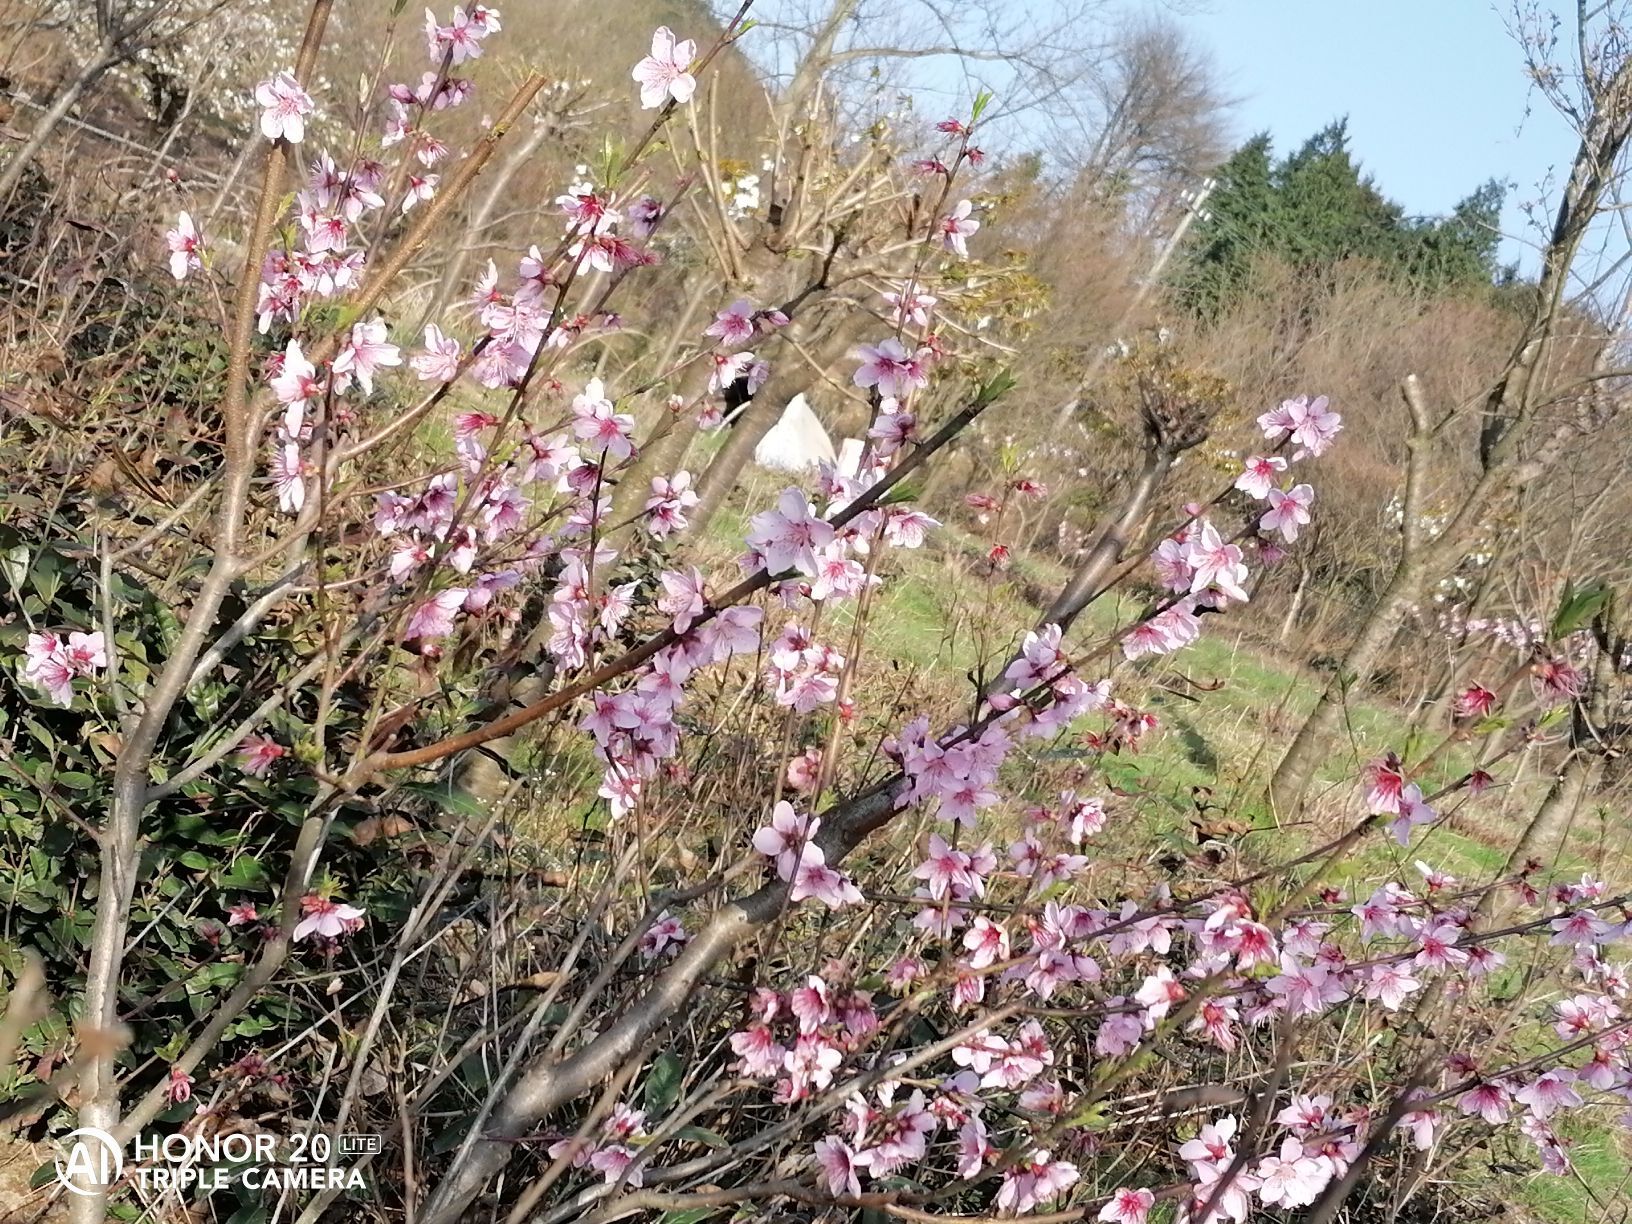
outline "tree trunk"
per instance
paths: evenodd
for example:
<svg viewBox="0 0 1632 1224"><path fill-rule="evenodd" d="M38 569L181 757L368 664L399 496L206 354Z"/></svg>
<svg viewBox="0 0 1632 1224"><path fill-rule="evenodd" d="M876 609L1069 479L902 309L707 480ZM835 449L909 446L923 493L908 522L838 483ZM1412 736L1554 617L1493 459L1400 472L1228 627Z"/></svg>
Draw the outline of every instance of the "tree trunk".
<svg viewBox="0 0 1632 1224"><path fill-rule="evenodd" d="M14 153L0 174L0 210L8 205L26 170L81 97L112 67L116 60L104 54L83 68L40 116L26 141Z"/></svg>
<svg viewBox="0 0 1632 1224"><path fill-rule="evenodd" d="M1310 579L1310 570L1307 562L1300 559L1298 563L1299 577L1278 633L1278 641L1284 647L1288 641L1299 617L1306 597Z"/></svg>
<svg viewBox="0 0 1632 1224"><path fill-rule="evenodd" d="M1147 512L1152 498L1165 480L1174 459L1173 452L1160 444L1149 449L1139 475L1119 510L1108 520L1079 568L1042 616L1040 624L1058 623L1063 631L1069 628L1082 611L1102 593L1110 568L1122 560L1134 528Z"/></svg>

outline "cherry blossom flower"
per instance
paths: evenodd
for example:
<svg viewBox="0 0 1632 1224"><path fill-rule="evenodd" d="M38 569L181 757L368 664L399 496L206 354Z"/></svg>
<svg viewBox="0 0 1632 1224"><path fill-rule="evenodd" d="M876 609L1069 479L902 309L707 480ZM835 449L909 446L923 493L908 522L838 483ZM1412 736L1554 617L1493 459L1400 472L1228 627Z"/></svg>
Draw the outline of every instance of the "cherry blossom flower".
<svg viewBox="0 0 1632 1224"><path fill-rule="evenodd" d="M1037 1206L1055 1200L1080 1179L1079 1170L1069 1162L1053 1160L1050 1151L1038 1150L1005 1171L1002 1183L996 1196L996 1204L1000 1211L1020 1215L1030 1212Z"/></svg>
<svg viewBox="0 0 1632 1224"><path fill-rule="evenodd" d="M374 373L380 368L401 365L402 360L399 348L387 341L387 328L383 319L376 319L354 324L347 341L333 361L331 368L336 375L349 374L355 377L365 393L372 394Z"/></svg>
<svg viewBox="0 0 1632 1224"><path fill-rule="evenodd" d="M764 558L764 568L775 574L791 569L812 577L818 573L816 550L827 547L834 539L834 529L815 513L806 495L798 488L788 488L780 494L776 509L757 513L750 521L749 545Z"/></svg>
<svg viewBox="0 0 1632 1224"><path fill-rule="evenodd" d="M284 139L294 145L304 140L305 118L315 110L313 101L292 73L285 70L260 83L255 90L255 100L264 109L260 118L260 128L266 138L273 141Z"/></svg>
<svg viewBox="0 0 1632 1224"><path fill-rule="evenodd" d="M671 955L686 943L690 937L679 918L664 909L641 936L638 947L643 957L652 960L666 954Z"/></svg>
<svg viewBox="0 0 1632 1224"><path fill-rule="evenodd" d="M632 71L632 77L641 87L640 93L642 108L657 109L671 98L682 106L690 101L696 89L696 78L688 71L696 55L696 43L692 40L677 41L671 30L667 26L657 28L653 36L650 55L639 62Z"/></svg>
<svg viewBox="0 0 1632 1224"><path fill-rule="evenodd" d="M439 182L440 176L435 174L409 174L400 209L405 216L419 203L429 201L434 198Z"/></svg>
<svg viewBox="0 0 1632 1224"><path fill-rule="evenodd" d="M1453 708L1454 716L1458 719L1474 719L1487 717L1497 704L1497 694L1480 684L1475 683L1458 693Z"/></svg>
<svg viewBox="0 0 1632 1224"><path fill-rule="evenodd" d="M908 324L923 328L928 326L930 313L938 302L938 298L913 288L904 287L899 291L887 291L882 294L883 298L894 310L897 324L901 326Z"/></svg>
<svg viewBox="0 0 1632 1224"><path fill-rule="evenodd" d="M469 588L453 587L436 593L420 603L410 617L403 636L408 641L427 641L448 636L453 630L455 622L469 594Z"/></svg>
<svg viewBox="0 0 1632 1224"><path fill-rule="evenodd" d="M227 923L228 927L234 927L251 924L259 921L259 915L256 907L253 902L244 901L234 904L229 910Z"/></svg>
<svg viewBox="0 0 1632 1224"><path fill-rule="evenodd" d="M1264 456L1254 455L1246 459L1242 475L1238 477L1233 486L1259 500L1267 500L1279 474L1287 469L1288 464L1286 458L1276 455Z"/></svg>
<svg viewBox="0 0 1632 1224"><path fill-rule="evenodd" d="M1311 401L1305 395L1285 401L1276 408L1259 416L1256 421L1266 437L1273 441L1289 434L1292 441L1300 448L1292 455L1295 460L1307 455L1318 457L1328 449L1342 427L1342 416L1330 410L1327 396L1320 396Z"/></svg>
<svg viewBox="0 0 1632 1224"><path fill-rule="evenodd" d="M648 528L655 538L663 539L675 531L682 530L689 524L685 513L698 502L698 495L692 491L690 473L682 470L667 478L661 476L653 477L650 484L651 495L644 504Z"/></svg>
<svg viewBox="0 0 1632 1224"><path fill-rule="evenodd" d="M583 391L573 398L574 435L614 459L628 459L633 453L634 448L630 436L635 426L634 417L617 413L612 402L605 397L603 381L594 377L586 383Z"/></svg>
<svg viewBox="0 0 1632 1224"><path fill-rule="evenodd" d="M176 281L183 281L190 271L202 268L201 250L202 241L188 212L183 211L179 213L176 229L166 231L165 237L169 253L169 267Z"/></svg>
<svg viewBox="0 0 1632 1224"><path fill-rule="evenodd" d="M1124 1188L1116 1191L1101 1209L1096 1218L1109 1224L1144 1224L1155 1201L1154 1192L1147 1188Z"/></svg>
<svg viewBox="0 0 1632 1224"><path fill-rule="evenodd" d="M787 801L779 801L774 808L770 824L757 830L751 841L755 849L775 861L779 877L786 881L793 878L803 851L820 829L820 819L812 815L801 815Z"/></svg>
<svg viewBox="0 0 1632 1224"><path fill-rule="evenodd" d="M1561 1108L1575 1108L1583 1103L1582 1097L1570 1084L1576 1077L1574 1072L1567 1068L1558 1068L1544 1074L1514 1094L1514 1100L1528 1108L1531 1114L1537 1119L1546 1120Z"/></svg>
<svg viewBox="0 0 1632 1224"><path fill-rule="evenodd" d="M283 429L290 438L300 437L309 401L323 394L323 381L318 378L315 366L306 359L297 341L291 339L287 344L278 372L270 381L270 386L278 400L285 406Z"/></svg>
<svg viewBox="0 0 1632 1224"><path fill-rule="evenodd" d="M1201 521L1199 528L1185 545L1185 558L1192 570L1190 590L1195 595L1212 588L1233 601L1246 602L1248 597L1242 585L1248 576L1240 546L1225 543L1212 523Z"/></svg>
<svg viewBox="0 0 1632 1224"><path fill-rule="evenodd" d="M743 1031L732 1034L730 1042L733 1051L741 1061L740 1066L744 1074L757 1078L773 1079L782 1071L789 1051L775 1041L772 1030L764 1024L756 1024Z"/></svg>
<svg viewBox="0 0 1632 1224"><path fill-rule="evenodd" d="M755 308L747 299L738 299L725 309L716 313L714 322L705 329L705 334L719 339L724 346L736 347L749 341L756 333Z"/></svg>
<svg viewBox="0 0 1632 1224"><path fill-rule="evenodd" d="M267 775L275 762L287 754L287 748L268 737L250 734L240 741L235 759L240 769L252 777L262 778Z"/></svg>
<svg viewBox="0 0 1632 1224"><path fill-rule="evenodd" d="M1373 967L1365 988L1365 997L1377 1000L1389 1011L1397 1011L1410 995L1421 989L1421 982L1411 975L1407 967L1398 963L1386 963Z"/></svg>
<svg viewBox="0 0 1632 1224"><path fill-rule="evenodd" d="M1290 1136L1283 1140L1279 1155L1264 1156L1253 1172L1259 1182L1258 1193L1265 1205L1279 1205L1290 1208L1312 1204L1332 1178L1333 1170L1330 1160L1323 1156L1308 1156L1300 1140Z"/></svg>
<svg viewBox="0 0 1632 1224"><path fill-rule="evenodd" d="M790 900L794 902L814 897L831 909L837 909L862 902L863 898L859 890L842 872L826 864L822 850L813 844L807 844L794 874Z"/></svg>
<svg viewBox="0 0 1632 1224"><path fill-rule="evenodd" d="M293 441L287 441L274 448L271 475L278 494L280 511L290 514L298 514L304 505L306 492L305 477L305 468L298 445Z"/></svg>
<svg viewBox="0 0 1632 1224"><path fill-rule="evenodd" d="M1611 924L1599 918L1590 910L1578 910L1572 914L1551 920L1550 929L1555 933L1549 942L1554 945L1590 946L1605 939L1614 929Z"/></svg>
<svg viewBox="0 0 1632 1224"><path fill-rule="evenodd" d="M194 1079L182 1066L172 1066L169 1071L165 1095L168 1102L173 1105L185 1103L190 1100L193 1094Z"/></svg>
<svg viewBox="0 0 1632 1224"><path fill-rule="evenodd" d="M292 935L293 942L300 942L314 935L324 938L336 939L360 929L365 921L364 910L315 894L306 894L300 901L305 916L296 926Z"/></svg>
<svg viewBox="0 0 1632 1224"><path fill-rule="evenodd" d="M1506 1122L1509 1115L1510 1096L1507 1088L1500 1082L1481 1082L1458 1099L1458 1107L1462 1113L1469 1115L1479 1114L1488 1124L1495 1126Z"/></svg>
<svg viewBox="0 0 1632 1224"><path fill-rule="evenodd" d="M979 230L980 222L971 216L973 206L968 199L959 201L950 214L940 219L937 232L944 248L962 258L968 258L967 238Z"/></svg>
<svg viewBox="0 0 1632 1224"><path fill-rule="evenodd" d="M928 375L924 366L922 351L910 354L899 339L888 337L875 346L861 345L851 355L862 362L852 378L857 387L876 387L880 396L902 402L916 389L928 386Z"/></svg>
<svg viewBox="0 0 1632 1224"><path fill-rule="evenodd" d="M860 1194L860 1184L857 1169L865 1167L865 1163L858 1161L856 1154L842 1138L830 1135L818 1141L815 1145L816 1162L826 1178L830 1194L855 1196Z"/></svg>
<svg viewBox="0 0 1632 1224"><path fill-rule="evenodd" d="M1264 531L1279 531L1288 543L1295 542L1299 535L1300 527L1309 523L1311 517L1308 509L1314 498L1314 490L1309 484L1299 484L1286 492L1273 488L1268 491L1267 498L1271 507L1259 520L1259 528Z"/></svg>
<svg viewBox="0 0 1632 1224"><path fill-rule="evenodd" d="M1561 658L1554 657L1537 664L1532 670L1536 691L1542 699L1557 703L1575 700L1584 693L1587 683L1587 675Z"/></svg>
<svg viewBox="0 0 1632 1224"><path fill-rule="evenodd" d="M1291 1016L1316 1015L1345 998L1347 993L1340 979L1332 974L1321 964L1302 965L1291 954L1283 954L1281 961L1282 973L1267 982L1268 992L1281 998Z"/></svg>
<svg viewBox="0 0 1632 1224"><path fill-rule="evenodd" d="M26 640L22 673L27 682L45 691L53 702L66 709L73 703L72 681L77 676L87 676L107 666L104 636L101 631L86 634L75 631L69 633L66 642L53 633L30 633Z"/></svg>

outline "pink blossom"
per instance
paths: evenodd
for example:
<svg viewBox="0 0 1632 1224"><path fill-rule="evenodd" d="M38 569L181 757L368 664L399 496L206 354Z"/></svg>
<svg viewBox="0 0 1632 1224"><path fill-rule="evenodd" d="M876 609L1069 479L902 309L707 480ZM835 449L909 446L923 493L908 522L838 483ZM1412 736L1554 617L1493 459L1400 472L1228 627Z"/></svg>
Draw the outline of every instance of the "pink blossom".
<svg viewBox="0 0 1632 1224"><path fill-rule="evenodd" d="M1282 999L1291 1016L1315 1015L1345 998L1347 993L1338 977L1332 975L1322 964L1302 965L1290 954L1283 954L1281 961L1282 973L1266 983L1268 991Z"/></svg>
<svg viewBox="0 0 1632 1224"><path fill-rule="evenodd" d="M181 1104L190 1100L193 1094L194 1079L182 1066L171 1066L166 1086L166 1099L172 1104Z"/></svg>
<svg viewBox="0 0 1632 1224"><path fill-rule="evenodd" d="M334 360L331 368L336 375L348 373L354 375L366 394L373 393L373 375L381 367L391 367L403 364L399 348L387 341L387 328L383 319L376 319L354 324L346 343Z"/></svg>
<svg viewBox="0 0 1632 1224"><path fill-rule="evenodd" d="M1287 469L1288 464L1286 458L1276 455L1264 456L1252 455L1245 461L1243 474L1235 480L1234 487L1259 500L1267 499L1279 474Z"/></svg>
<svg viewBox="0 0 1632 1224"><path fill-rule="evenodd" d="M899 401L907 399L914 390L928 385L928 375L924 367L923 352L909 353L899 339L888 337L875 346L861 345L851 354L862 363L853 376L853 382L859 387L877 387L880 396Z"/></svg>
<svg viewBox="0 0 1632 1224"><path fill-rule="evenodd" d="M937 231L943 246L961 258L968 258L967 238L980 229L980 222L971 216L972 204L968 199L959 201L950 214L940 219Z"/></svg>
<svg viewBox="0 0 1632 1224"><path fill-rule="evenodd" d="M1280 531L1287 543L1295 542L1299 535L1300 527L1309 523L1311 518L1308 508L1314 499L1314 490L1309 484L1299 484L1286 492L1273 488L1269 490L1267 496L1271 508L1259 519L1259 528L1264 531Z"/></svg>
<svg viewBox="0 0 1632 1224"><path fill-rule="evenodd" d="M731 1034L730 1043L733 1051L741 1061L740 1065L743 1073L756 1078L773 1078L782 1071L788 1050L776 1042L770 1028L764 1024L754 1024L746 1030Z"/></svg>
<svg viewBox="0 0 1632 1224"><path fill-rule="evenodd" d="M22 672L26 681L45 691L53 702L65 708L71 706L73 697L72 683L76 670L61 639L55 633L30 633L27 638Z"/></svg>
<svg viewBox="0 0 1632 1224"><path fill-rule="evenodd" d="M1242 585L1248 576L1241 549L1237 545L1225 543L1213 525L1203 520L1185 546L1185 558L1192 570L1190 593L1198 594L1211 588L1230 599L1246 603L1248 596Z"/></svg>
<svg viewBox="0 0 1632 1224"><path fill-rule="evenodd" d="M469 593L468 588L454 587L438 592L421 602L412 613L404 633L404 639L425 641L445 637L452 633L457 618Z"/></svg>
<svg viewBox="0 0 1632 1224"><path fill-rule="evenodd" d="M815 1155L817 1163L827 1180L829 1192L834 1195L859 1196L860 1186L857 1170L866 1166L858 1161L855 1152L839 1137L830 1135L815 1143Z"/></svg>
<svg viewBox="0 0 1632 1224"><path fill-rule="evenodd" d="M1155 1201L1154 1192L1147 1188L1125 1188L1117 1190L1101 1209L1096 1218L1109 1224L1144 1224Z"/></svg>
<svg viewBox="0 0 1632 1224"><path fill-rule="evenodd" d="M274 447L271 469L271 476L278 494L280 508L284 513L297 514L304 507L306 490L305 479L305 468L298 445L290 440Z"/></svg>
<svg viewBox="0 0 1632 1224"><path fill-rule="evenodd" d="M734 348L749 341L756 333L755 308L747 299L739 299L725 309L716 313L714 322L705 329L705 334L719 339L722 345Z"/></svg>
<svg viewBox="0 0 1632 1224"><path fill-rule="evenodd" d="M964 936L963 946L970 951L969 966L974 969L984 968L1008 959L1010 952L1009 934L1005 928L984 916L978 916Z"/></svg>
<svg viewBox="0 0 1632 1224"><path fill-rule="evenodd" d="M573 398L574 435L615 459L628 459L634 450L630 437L635 425L634 419L631 415L617 413L612 402L605 397L603 382L598 378L592 378L586 384L583 391Z"/></svg>
<svg viewBox="0 0 1632 1224"><path fill-rule="evenodd" d="M1498 695L1476 682L1458 694L1455 701L1454 710L1455 717L1459 719L1483 718L1489 715L1496 705Z"/></svg>
<svg viewBox="0 0 1632 1224"><path fill-rule="evenodd" d="M1068 1162L1053 1160L1050 1151L1040 1150L1006 1170L995 1203L1001 1212L1023 1215L1038 1206L1054 1201L1080 1178L1076 1166Z"/></svg>
<svg viewBox="0 0 1632 1224"><path fill-rule="evenodd" d="M240 741L236 760L241 770L248 775L259 778L266 776L275 762L287 754L288 748L265 736L251 735Z"/></svg>
<svg viewBox="0 0 1632 1224"><path fill-rule="evenodd" d="M782 491L775 510L762 511L752 517L747 543L764 557L765 568L774 574L791 569L812 577L819 571L815 551L833 542L834 529L815 513L806 495L796 487Z"/></svg>
<svg viewBox="0 0 1632 1224"><path fill-rule="evenodd" d="M418 203L427 202L434 197L439 181L439 174L410 174L400 208L403 214L410 212Z"/></svg>
<svg viewBox="0 0 1632 1224"><path fill-rule="evenodd" d="M1333 1166L1325 1156L1307 1156L1300 1140L1290 1136L1283 1140L1279 1155L1266 1156L1259 1163L1253 1174L1259 1181L1258 1193L1265 1205L1281 1205L1288 1208L1310 1205L1333 1178Z"/></svg>
<svg viewBox="0 0 1632 1224"><path fill-rule="evenodd" d="M1498 1082L1481 1082L1458 1099L1458 1107L1463 1114L1480 1116L1491 1125L1499 1125L1508 1121L1510 1100L1508 1090Z"/></svg>
<svg viewBox="0 0 1632 1224"><path fill-rule="evenodd" d="M305 916L295 927L292 936L293 942L300 942L313 935L334 940L362 928L366 914L361 909L315 894L308 894L300 901Z"/></svg>
<svg viewBox="0 0 1632 1224"><path fill-rule="evenodd" d="M1278 407L1259 416L1257 422L1267 439L1276 440L1288 434L1299 449L1292 458L1298 459L1307 454L1317 457L1324 453L1342 427L1342 416L1329 410L1327 396L1319 396L1311 402L1306 395L1283 402Z"/></svg>
<svg viewBox="0 0 1632 1224"><path fill-rule="evenodd" d="M179 213L177 227L166 232L165 237L169 253L169 264L172 274L177 281L184 281L189 271L202 268L201 250L202 243L189 213L184 211Z"/></svg>
<svg viewBox="0 0 1632 1224"><path fill-rule="evenodd" d="M323 393L323 381L316 376L316 368L304 355L298 343L292 339L287 344L278 372L269 382L278 401L286 406L283 427L285 434L292 438L300 437L309 401Z"/></svg>
<svg viewBox="0 0 1632 1224"><path fill-rule="evenodd" d="M642 935L638 945L640 953L648 960L655 959L665 954L672 954L689 941L690 937L679 919L664 909Z"/></svg>
<svg viewBox="0 0 1632 1224"><path fill-rule="evenodd" d="M859 890L843 873L827 865L822 850L814 844L807 844L794 875L790 899L794 902L813 897L821 901L831 910L862 902L863 898Z"/></svg>
<svg viewBox="0 0 1632 1224"><path fill-rule="evenodd" d="M653 36L650 55L636 65L631 75L640 85L641 104L644 109L658 108L671 98L682 106L691 100L696 88L696 81L689 68L696 55L696 43L692 40L677 41L667 26L657 28Z"/></svg>
<svg viewBox="0 0 1632 1224"><path fill-rule="evenodd" d="M682 470L670 477L656 476L650 481L651 495L644 504L648 528L656 539L664 539L674 531L683 530L688 524L686 512L698 503L698 495L692 491L690 473Z"/></svg>
<svg viewBox="0 0 1632 1224"><path fill-rule="evenodd" d="M1514 1099L1519 1103L1526 1106L1535 1118L1545 1120L1559 1109L1579 1107L1583 1102L1582 1097L1571 1086L1571 1082L1576 1078L1575 1073L1567 1068L1558 1068L1544 1074L1514 1094Z"/></svg>
<svg viewBox="0 0 1632 1224"><path fill-rule="evenodd" d="M792 879L800 862L801 855L820 828L820 819L812 815L801 815L787 801L779 801L774 808L770 824L757 830L751 841L755 849L776 862L778 875L784 880Z"/></svg>
<svg viewBox="0 0 1632 1224"><path fill-rule="evenodd" d="M1413 977L1406 966L1395 962L1390 962L1373 967L1365 988L1365 997L1380 1001L1388 1011L1398 1011L1408 997L1422 988L1420 981Z"/></svg>
<svg viewBox="0 0 1632 1224"><path fill-rule="evenodd" d="M255 91L255 100L263 109L260 121L261 132L269 140L285 139L292 144L299 144L304 137L305 117L314 111L314 102L290 71L281 71L258 85Z"/></svg>
<svg viewBox="0 0 1632 1224"><path fill-rule="evenodd" d="M936 297L914 289L904 287L901 291L887 291L881 296L894 309L898 325L904 326L909 323L921 328L928 326L930 313L938 301Z"/></svg>

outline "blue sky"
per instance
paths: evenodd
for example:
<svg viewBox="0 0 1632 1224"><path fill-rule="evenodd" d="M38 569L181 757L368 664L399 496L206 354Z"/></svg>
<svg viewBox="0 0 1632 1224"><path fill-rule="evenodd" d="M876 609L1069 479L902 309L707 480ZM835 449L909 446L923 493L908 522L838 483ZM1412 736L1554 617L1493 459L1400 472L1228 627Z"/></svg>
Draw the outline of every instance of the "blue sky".
<svg viewBox="0 0 1632 1224"><path fill-rule="evenodd" d="M1555 187L1574 153L1575 139L1567 123L1527 88L1521 53L1506 28L1512 5L1481 0L1194 0L1175 16L1216 58L1230 93L1240 99L1234 113L1237 137L1268 129L1282 154L1333 118L1348 114L1352 149L1388 196L1414 214L1441 214L1490 176L1513 182L1504 219L1504 258L1534 269L1533 234L1519 202L1556 199Z"/></svg>

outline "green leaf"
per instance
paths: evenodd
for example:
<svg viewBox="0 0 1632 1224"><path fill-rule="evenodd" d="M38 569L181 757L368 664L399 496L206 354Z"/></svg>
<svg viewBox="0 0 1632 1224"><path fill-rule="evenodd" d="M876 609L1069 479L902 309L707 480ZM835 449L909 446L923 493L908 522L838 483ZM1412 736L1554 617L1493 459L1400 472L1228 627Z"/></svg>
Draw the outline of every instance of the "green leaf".
<svg viewBox="0 0 1632 1224"><path fill-rule="evenodd" d="M209 871L213 865L211 860L203 854L196 851L185 851L178 858L180 864L191 869L201 871Z"/></svg>
<svg viewBox="0 0 1632 1224"><path fill-rule="evenodd" d="M654 1117L660 1117L672 1107L679 1097L683 1072L683 1061L673 1052L665 1052L655 1059L645 1082L644 1101L648 1114Z"/></svg>
<svg viewBox="0 0 1632 1224"><path fill-rule="evenodd" d="M1009 370L999 370L981 388L976 396L975 403L982 408L987 407L1012 390L1018 384L1015 377Z"/></svg>
<svg viewBox="0 0 1632 1224"><path fill-rule="evenodd" d="M696 1224L713 1216L720 1213L724 1209L720 1207L698 1207L696 1208L665 1212L659 1219L659 1224Z"/></svg>
<svg viewBox="0 0 1632 1224"><path fill-rule="evenodd" d="M220 883L226 887L250 889L264 887L268 879L266 871L257 857L249 854L243 854L234 858L227 873L222 877Z"/></svg>
<svg viewBox="0 0 1632 1224"><path fill-rule="evenodd" d="M978 122L996 96L989 90L983 90L975 97L971 112L971 123Z"/></svg>
<svg viewBox="0 0 1632 1224"><path fill-rule="evenodd" d="M399 791L417 795L452 814L475 818L484 818L488 813L481 804L466 793L455 791L451 787L412 783L400 785Z"/></svg>
<svg viewBox="0 0 1632 1224"><path fill-rule="evenodd" d="M673 1137L677 1140L696 1142L715 1149L724 1149L730 1146L729 1141L715 1131L699 1126L688 1126L676 1131Z"/></svg>
<svg viewBox="0 0 1632 1224"><path fill-rule="evenodd" d="M1601 579L1594 579L1578 588L1572 580L1567 583L1549 630L1549 640L1556 641L1576 631L1600 613L1608 604L1612 595L1611 589Z"/></svg>

